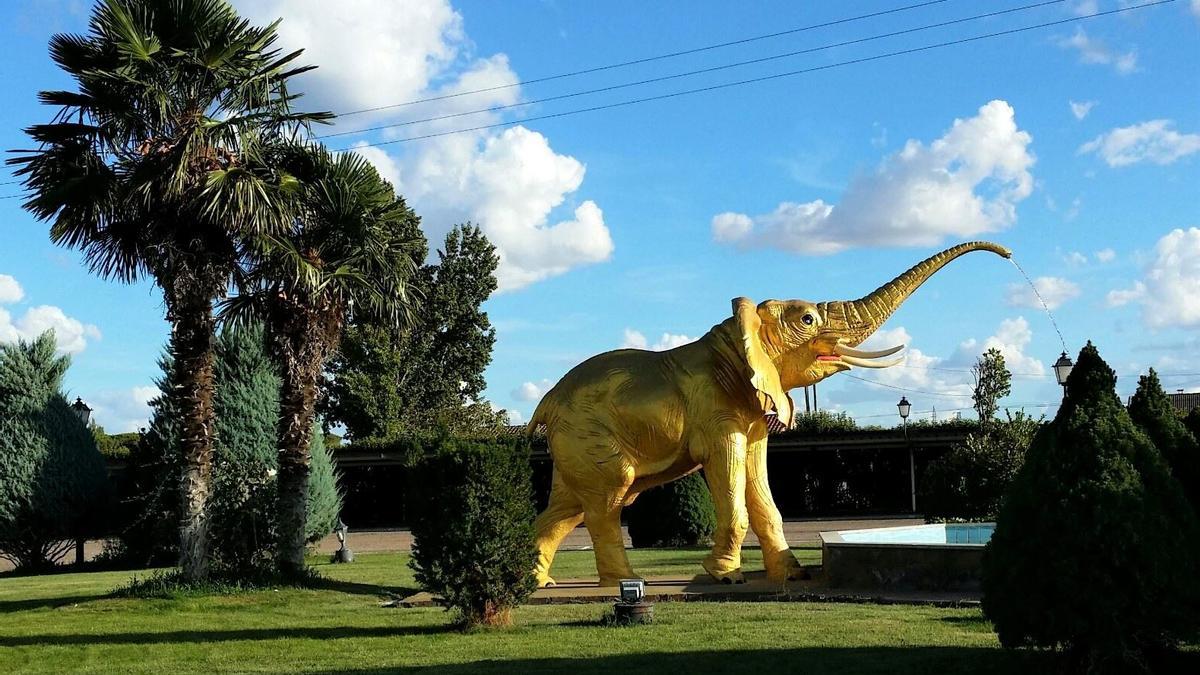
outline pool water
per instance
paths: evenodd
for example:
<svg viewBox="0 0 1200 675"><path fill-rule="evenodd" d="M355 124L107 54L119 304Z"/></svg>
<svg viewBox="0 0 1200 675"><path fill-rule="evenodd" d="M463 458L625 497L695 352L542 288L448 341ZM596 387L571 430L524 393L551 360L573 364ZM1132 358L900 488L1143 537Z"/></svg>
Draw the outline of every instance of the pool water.
<svg viewBox="0 0 1200 675"><path fill-rule="evenodd" d="M989 541L995 528L995 523L964 523L962 524L936 524L874 529L845 531L839 532L842 540L847 543L905 544L931 544L984 545Z"/></svg>

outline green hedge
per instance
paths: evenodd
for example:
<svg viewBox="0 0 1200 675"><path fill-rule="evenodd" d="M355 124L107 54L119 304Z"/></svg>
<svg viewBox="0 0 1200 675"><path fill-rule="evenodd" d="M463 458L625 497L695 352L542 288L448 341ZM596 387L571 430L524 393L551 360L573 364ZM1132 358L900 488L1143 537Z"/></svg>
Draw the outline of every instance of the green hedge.
<svg viewBox="0 0 1200 675"><path fill-rule="evenodd" d="M695 472L675 481L647 490L638 496L633 504L623 510L632 544L635 548L694 546L708 543L715 528L716 517L709 489L700 472Z"/></svg>

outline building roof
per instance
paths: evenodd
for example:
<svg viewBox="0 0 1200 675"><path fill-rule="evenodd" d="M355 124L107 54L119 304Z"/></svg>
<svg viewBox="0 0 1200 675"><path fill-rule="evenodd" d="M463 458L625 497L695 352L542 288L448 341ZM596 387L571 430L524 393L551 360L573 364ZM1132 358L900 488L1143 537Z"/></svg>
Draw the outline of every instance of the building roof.
<svg viewBox="0 0 1200 675"><path fill-rule="evenodd" d="M1187 413L1196 408L1200 407L1200 391L1193 393L1176 393L1168 394L1175 409Z"/></svg>

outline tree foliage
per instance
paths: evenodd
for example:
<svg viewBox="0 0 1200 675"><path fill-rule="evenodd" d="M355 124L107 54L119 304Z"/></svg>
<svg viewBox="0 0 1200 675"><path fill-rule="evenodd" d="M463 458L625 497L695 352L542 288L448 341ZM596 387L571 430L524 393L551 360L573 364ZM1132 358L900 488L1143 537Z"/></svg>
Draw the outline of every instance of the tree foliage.
<svg viewBox="0 0 1200 675"><path fill-rule="evenodd" d="M716 525L716 514L708 487L700 472L695 472L684 477L641 493L632 504L623 510L633 547L673 547L702 545L709 542Z"/></svg>
<svg viewBox="0 0 1200 675"><path fill-rule="evenodd" d="M181 562L186 578L201 579L207 572L206 502L210 488L213 417L212 344L216 328L211 306L227 291L238 257L289 222L289 178L256 160L275 138L332 115L292 112L288 79L309 69L295 63L301 52L284 53L276 47L276 23L262 28L242 19L226 0L100 0L92 10L87 33L53 35L49 49L51 58L73 82L74 90L42 91L38 99L55 109L51 121L25 129L36 147L8 160L30 194L23 207L49 224L52 242L82 251L87 266L98 275L128 283L147 276L161 288L171 331L171 352L181 364L178 401L186 470L180 476L184 507L180 520Z"/></svg>
<svg viewBox="0 0 1200 675"><path fill-rule="evenodd" d="M81 422L61 392L62 381L71 361L66 356L56 356L56 342L53 331L48 331L31 342L0 345L0 556L12 562L18 569L35 570L53 565L72 545L71 540L96 534L103 523L98 519L106 512L107 470L90 430Z"/></svg>
<svg viewBox="0 0 1200 675"><path fill-rule="evenodd" d="M446 437L413 470L409 493L414 543L410 564L421 587L437 596L447 609L456 609L465 625L504 625L511 622L510 611L534 591L534 506L527 444L509 439L469 440Z"/></svg>
<svg viewBox="0 0 1200 675"><path fill-rule="evenodd" d="M1151 440L1164 457L1174 477L1180 482L1185 495L1195 511L1200 515L1200 444L1197 439L1177 415L1169 397L1161 385L1156 372L1151 368L1148 374L1140 377L1137 389L1130 400L1128 410L1132 419Z"/></svg>
<svg viewBox="0 0 1200 675"><path fill-rule="evenodd" d="M947 453L928 464L918 483L921 491L919 501L927 518L933 521L950 520L969 520L992 521L997 517L1004 494L1024 462L1026 451L1044 421L1020 412L1007 414L1006 420L972 432L963 443L952 447Z"/></svg>
<svg viewBox="0 0 1200 675"><path fill-rule="evenodd" d="M972 399L981 425L987 427L996 415L1000 399L1011 393L1011 374L1006 365L1003 354L996 348L990 348L977 359L972 369L974 384Z"/></svg>
<svg viewBox="0 0 1200 675"><path fill-rule="evenodd" d="M1136 427L1115 394L1115 376L1090 342L1081 352L1067 382L1066 398L1055 420L1038 433L1000 511L995 533L985 552L983 564L983 609L1006 647L1026 645L1066 649L1087 670L1119 672L1146 668L1146 655L1171 642L1195 626L1199 592L1197 548L1184 543L1198 541L1198 524L1168 468L1150 440Z"/></svg>
<svg viewBox="0 0 1200 675"><path fill-rule="evenodd" d="M490 361L496 333L481 305L497 287L494 274L499 262L494 248L479 228L469 224L453 228L447 235L437 263L424 265L414 281L424 299L411 329L399 330L370 321L357 321L348 328L339 352L330 363L325 408L327 421L343 423L351 440L394 437L408 433L442 429L465 433L507 424L507 414L494 412L482 396L485 370Z"/></svg>
<svg viewBox="0 0 1200 675"><path fill-rule="evenodd" d="M262 326L250 325L221 332L216 349L216 402L218 410L212 498L210 502L214 567L224 575L261 576L273 569L277 533L276 516L278 455L277 444L280 378L273 362L268 358ZM178 491L172 489L183 466L179 448L174 363L168 356L160 360L159 396L151 401L152 417L146 434L129 459L125 498L129 524L120 535L120 554L136 565L170 564L178 553L173 533L181 508ZM341 499L331 458L325 449L320 428L314 425L305 537L311 542L329 533L340 511Z"/></svg>

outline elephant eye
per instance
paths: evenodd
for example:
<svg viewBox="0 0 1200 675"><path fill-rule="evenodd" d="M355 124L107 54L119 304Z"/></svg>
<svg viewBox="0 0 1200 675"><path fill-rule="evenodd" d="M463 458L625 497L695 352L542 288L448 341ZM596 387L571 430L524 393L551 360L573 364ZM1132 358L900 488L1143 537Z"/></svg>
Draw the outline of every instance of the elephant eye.
<svg viewBox="0 0 1200 675"><path fill-rule="evenodd" d="M801 319L802 323L810 327L815 322L815 318L810 314L804 314Z"/></svg>

